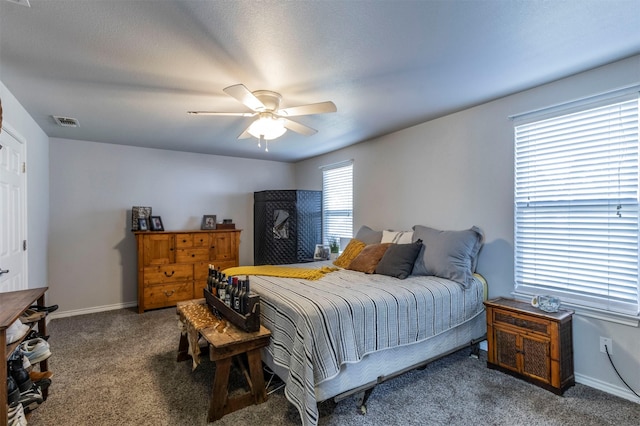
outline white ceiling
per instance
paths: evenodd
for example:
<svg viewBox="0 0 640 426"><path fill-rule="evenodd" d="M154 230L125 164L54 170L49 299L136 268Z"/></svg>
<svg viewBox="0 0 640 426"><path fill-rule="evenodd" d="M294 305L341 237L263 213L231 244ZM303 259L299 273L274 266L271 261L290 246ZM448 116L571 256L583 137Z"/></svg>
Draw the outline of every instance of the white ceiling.
<svg viewBox="0 0 640 426"><path fill-rule="evenodd" d="M285 161L294 161L318 155L623 58L640 53L640 2L636 0L571 0L567 1L507 0L341 1L29 0L31 7L0 0L0 78L47 134L55 137L202 153ZM270 144L269 153L259 150L255 139L235 139L250 124L251 118L190 116L187 110L248 111L244 106L221 90L241 82L251 90L266 89L282 93L281 108L330 100L337 104L337 113L295 118L319 131L309 138L290 132ZM65 128L55 125L52 115L78 118L80 128Z"/></svg>

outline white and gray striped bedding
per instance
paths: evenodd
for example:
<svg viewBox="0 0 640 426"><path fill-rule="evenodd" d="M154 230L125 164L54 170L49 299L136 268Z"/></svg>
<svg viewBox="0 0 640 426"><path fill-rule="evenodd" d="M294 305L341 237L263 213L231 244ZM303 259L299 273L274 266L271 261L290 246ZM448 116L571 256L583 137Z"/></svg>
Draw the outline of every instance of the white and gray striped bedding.
<svg viewBox="0 0 640 426"><path fill-rule="evenodd" d="M377 274L370 275L348 270L340 270L328 274L320 280L310 281L301 279L251 276L251 289L260 294L262 323L272 332L271 344L266 348L275 363L289 370L289 378L283 377L286 382L285 395L300 411L304 426L317 425L318 415L314 389L316 385L337 375L342 364L359 362L367 353L418 342L446 331L472 318L483 309L483 289L480 283L466 290L453 281L435 277L411 277L401 280ZM320 267L324 262L317 262L303 267Z"/></svg>

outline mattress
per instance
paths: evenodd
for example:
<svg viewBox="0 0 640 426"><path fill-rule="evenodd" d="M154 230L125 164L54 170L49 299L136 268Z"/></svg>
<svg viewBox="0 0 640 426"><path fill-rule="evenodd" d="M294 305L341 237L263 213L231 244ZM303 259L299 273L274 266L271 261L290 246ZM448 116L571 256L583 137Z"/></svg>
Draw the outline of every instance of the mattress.
<svg viewBox="0 0 640 426"><path fill-rule="evenodd" d="M285 395L300 412L303 425L316 426L318 419L317 402L377 380L382 375L393 373L396 366L408 366L457 348L484 335L483 284L478 280L467 290L457 283L439 277L413 276L403 280L376 274L370 275L342 269L315 281L292 278L251 276L251 289L261 295L261 321L272 333L271 343L263 350L265 362L286 382ZM324 267L326 262L314 262L300 267Z"/></svg>

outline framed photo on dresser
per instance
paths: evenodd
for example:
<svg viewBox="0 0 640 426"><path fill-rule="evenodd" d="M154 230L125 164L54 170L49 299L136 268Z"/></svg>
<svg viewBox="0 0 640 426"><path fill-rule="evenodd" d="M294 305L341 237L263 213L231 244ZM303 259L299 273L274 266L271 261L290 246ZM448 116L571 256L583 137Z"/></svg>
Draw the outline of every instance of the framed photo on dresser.
<svg viewBox="0 0 640 426"><path fill-rule="evenodd" d="M201 230L212 230L216 229L216 215L204 215L202 219L201 228Z"/></svg>
<svg viewBox="0 0 640 426"><path fill-rule="evenodd" d="M139 217L138 220L138 230L141 231L148 231L149 229L148 221L146 217Z"/></svg>
<svg viewBox="0 0 640 426"><path fill-rule="evenodd" d="M164 231L164 229L162 221L160 216L151 216L150 219L150 229L153 231Z"/></svg>

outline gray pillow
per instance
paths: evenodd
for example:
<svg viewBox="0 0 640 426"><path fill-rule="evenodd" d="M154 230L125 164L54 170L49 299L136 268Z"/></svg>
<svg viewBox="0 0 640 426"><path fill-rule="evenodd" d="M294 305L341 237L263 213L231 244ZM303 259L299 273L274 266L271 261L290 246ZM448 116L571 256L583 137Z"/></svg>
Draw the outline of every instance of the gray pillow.
<svg viewBox="0 0 640 426"><path fill-rule="evenodd" d="M375 270L376 274L380 274L395 277L400 279L404 279L411 274L415 261L422 247L422 239L415 242L407 244L391 244L377 265Z"/></svg>
<svg viewBox="0 0 640 426"><path fill-rule="evenodd" d="M471 284L477 263L477 257L484 241L484 234L479 228L475 226L468 230L460 231L443 231L419 225L413 227L414 232L413 240L423 239L423 246L415 262L412 275L431 275L449 279L459 283L467 289Z"/></svg>
<svg viewBox="0 0 640 426"><path fill-rule="evenodd" d="M375 231L369 227L363 225L358 231L355 237L355 239L363 242L368 245L371 244L376 244L381 243L382 237L382 231Z"/></svg>

